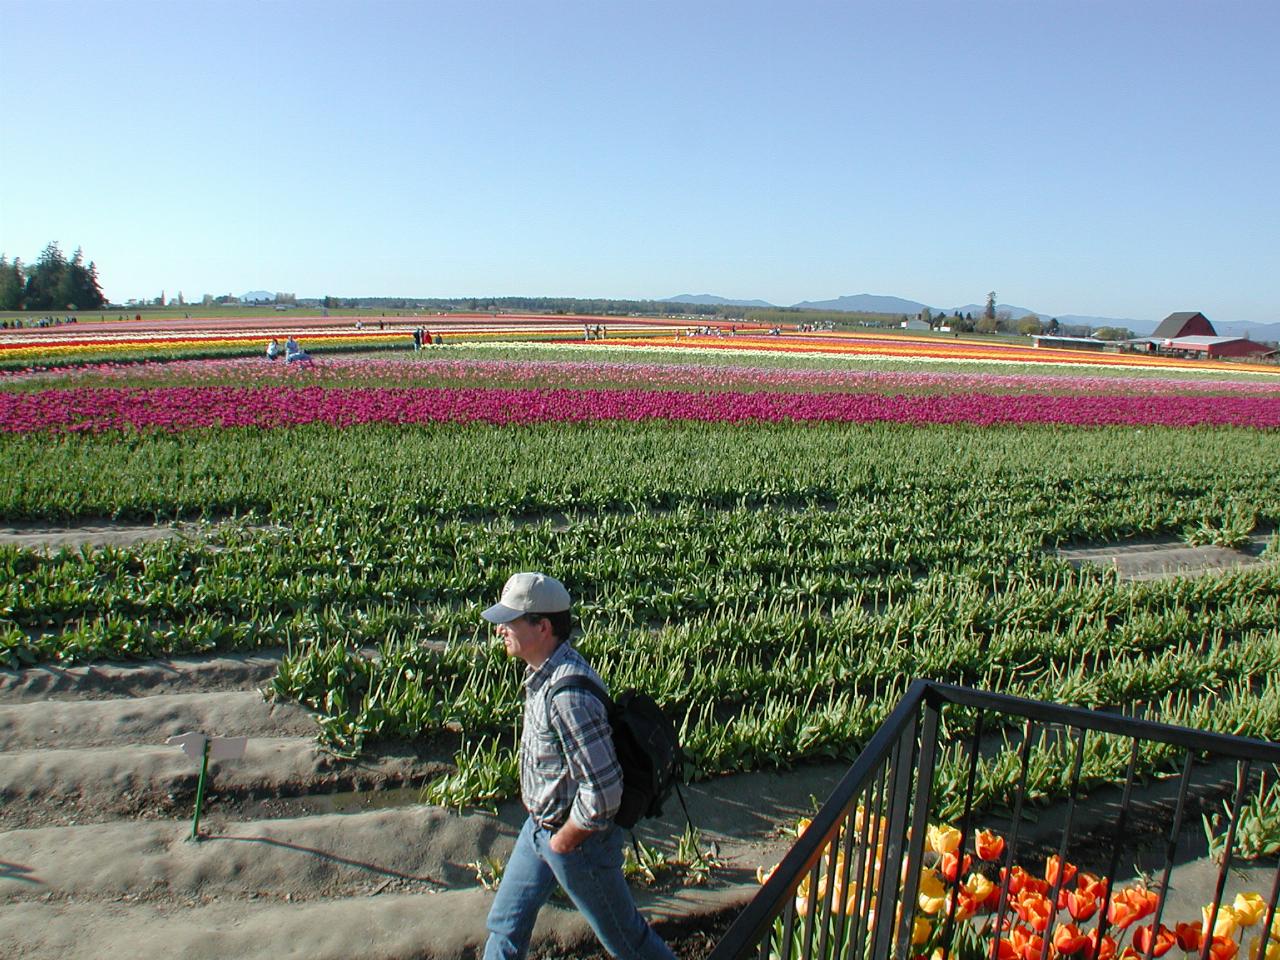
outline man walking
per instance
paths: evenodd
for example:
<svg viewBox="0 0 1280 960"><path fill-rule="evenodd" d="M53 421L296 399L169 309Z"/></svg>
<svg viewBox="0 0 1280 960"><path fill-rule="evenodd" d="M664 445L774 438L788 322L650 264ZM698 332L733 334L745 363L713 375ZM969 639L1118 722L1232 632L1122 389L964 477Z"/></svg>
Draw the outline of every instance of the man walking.
<svg viewBox="0 0 1280 960"><path fill-rule="evenodd" d="M519 763L522 802L528 814L509 859L487 921L486 960L524 958L538 912L557 882L584 916L608 953L624 960L675 960L672 953L638 912L622 872L622 834L613 822L624 788L604 705L592 693L570 686L548 701L547 694L557 680L570 675L584 676L605 689L600 677L568 641L572 628L571 597L560 581L540 573L517 573L506 582L499 602L481 614L495 626L508 654L525 661L525 700Z"/></svg>

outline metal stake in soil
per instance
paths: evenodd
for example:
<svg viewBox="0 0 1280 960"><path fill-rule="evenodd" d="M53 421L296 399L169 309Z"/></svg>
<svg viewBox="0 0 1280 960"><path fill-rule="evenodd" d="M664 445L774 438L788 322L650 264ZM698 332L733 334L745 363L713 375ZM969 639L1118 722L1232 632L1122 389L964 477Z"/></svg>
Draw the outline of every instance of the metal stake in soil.
<svg viewBox="0 0 1280 960"><path fill-rule="evenodd" d="M189 757L200 760L201 766L198 780L194 814L191 833L187 840L196 841L201 839L199 827L208 776L208 763L210 759L238 759L243 756L247 742L247 737L210 737L200 733L191 732L167 738L167 744L180 746Z"/></svg>
<svg viewBox="0 0 1280 960"><path fill-rule="evenodd" d="M197 786L196 800L191 833L188 839L192 841L200 840L199 825L205 792L207 774L209 750L209 742L207 738L203 746L201 768Z"/></svg>

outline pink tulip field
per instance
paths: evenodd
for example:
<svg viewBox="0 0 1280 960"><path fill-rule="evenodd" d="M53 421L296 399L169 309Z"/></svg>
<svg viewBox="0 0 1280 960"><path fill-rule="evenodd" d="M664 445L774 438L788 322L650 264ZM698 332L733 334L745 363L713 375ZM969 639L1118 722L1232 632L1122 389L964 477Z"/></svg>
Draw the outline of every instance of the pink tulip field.
<svg viewBox="0 0 1280 960"><path fill-rule="evenodd" d="M916 424L1056 424L1072 426L1203 426L1280 427L1280 396L1132 395L1070 395L966 393L891 395L864 393L695 392L634 389L373 388L301 386L217 387L75 388L27 393L0 393L0 432L89 431L158 429L163 431L239 427L276 428L316 423L338 426L372 424L482 423L512 425L606 421L698 421L719 423L892 422Z"/></svg>

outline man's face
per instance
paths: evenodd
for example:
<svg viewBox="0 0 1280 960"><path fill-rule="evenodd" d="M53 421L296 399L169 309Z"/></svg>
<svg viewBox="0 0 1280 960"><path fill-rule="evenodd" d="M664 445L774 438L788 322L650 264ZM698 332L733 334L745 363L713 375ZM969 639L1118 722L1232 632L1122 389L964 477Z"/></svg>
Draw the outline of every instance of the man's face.
<svg viewBox="0 0 1280 960"><path fill-rule="evenodd" d="M545 618L521 616L510 622L498 625L496 629L508 655L519 658L532 666L538 666L549 656L555 645L550 622Z"/></svg>

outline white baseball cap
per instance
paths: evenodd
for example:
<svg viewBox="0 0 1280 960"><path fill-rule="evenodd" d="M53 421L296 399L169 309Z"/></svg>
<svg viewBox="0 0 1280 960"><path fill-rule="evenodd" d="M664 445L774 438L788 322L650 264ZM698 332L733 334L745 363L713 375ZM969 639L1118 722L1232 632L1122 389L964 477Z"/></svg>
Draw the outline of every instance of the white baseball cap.
<svg viewBox="0 0 1280 960"><path fill-rule="evenodd" d="M568 611L572 604L570 594L560 581L541 573L523 572L511 576L504 586L499 602L483 611L481 617L494 624L508 623L526 614L533 613L545 614Z"/></svg>

